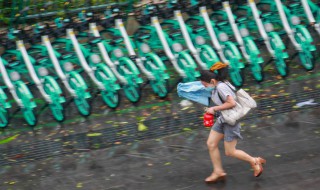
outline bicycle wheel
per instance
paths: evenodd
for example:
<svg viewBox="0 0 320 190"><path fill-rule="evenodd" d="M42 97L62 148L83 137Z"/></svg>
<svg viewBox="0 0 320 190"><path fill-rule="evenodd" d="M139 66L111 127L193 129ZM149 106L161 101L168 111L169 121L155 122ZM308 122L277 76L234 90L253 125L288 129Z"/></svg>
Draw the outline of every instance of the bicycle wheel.
<svg viewBox="0 0 320 190"><path fill-rule="evenodd" d="M276 64L275 62L277 72L283 77L286 77L288 74L288 68L283 58L279 57L281 58L275 58L275 60Z"/></svg>
<svg viewBox="0 0 320 190"><path fill-rule="evenodd" d="M49 108L50 108L53 115L54 119L60 122L64 120L65 119L65 115L64 110L62 103L66 101L65 100L64 97L60 96L62 95L62 91L58 84L53 77L49 76L47 76L42 79L44 79L43 84L45 92L51 97L49 98L53 101L49 104Z"/></svg>
<svg viewBox="0 0 320 190"><path fill-rule="evenodd" d="M38 121L33 109L27 108L23 108L23 114L25 119L30 126L34 126L36 125Z"/></svg>
<svg viewBox="0 0 320 190"><path fill-rule="evenodd" d="M230 68L229 71L230 75L229 73L232 82L235 86L240 87L242 86L244 81L243 80L244 77L242 76L244 76L242 71L238 69L236 69Z"/></svg>
<svg viewBox="0 0 320 190"><path fill-rule="evenodd" d="M103 100L107 105L108 107L113 108L113 109L118 107L120 102L120 98L119 91L113 91L103 90L102 92L101 90L101 95Z"/></svg>
<svg viewBox="0 0 320 190"><path fill-rule="evenodd" d="M150 81L150 84L155 94L162 98L166 97L168 93L167 82L167 78L168 80L169 76L166 72L166 68L159 56L153 53L149 53L146 57L146 61L144 61L144 64L147 70L152 73L155 78L155 80Z"/></svg>
<svg viewBox="0 0 320 190"><path fill-rule="evenodd" d="M101 95L103 100L106 104L109 107L113 109L118 107L120 102L120 95L118 90L120 89L120 86L116 83L117 81L116 77L114 75L110 69L109 69L104 65L98 65L96 68L95 75L98 80L105 86L106 90L101 91Z"/></svg>
<svg viewBox="0 0 320 190"><path fill-rule="evenodd" d="M8 109L6 109L2 107L0 109L0 127L3 128L1 127L6 127L8 125L9 121L9 114L7 110Z"/></svg>
<svg viewBox="0 0 320 190"><path fill-rule="evenodd" d="M80 114L84 116L89 116L91 113L91 107L88 102L86 98L82 97L76 97L74 100L76 106Z"/></svg>
<svg viewBox="0 0 320 190"><path fill-rule="evenodd" d="M197 76L198 78L200 76L200 72L197 70L197 66L195 62L192 58L191 55L185 52L181 52L179 53L178 62L178 66L183 70L184 70L187 76L187 77L183 79L183 82L191 82L197 80Z"/></svg>
<svg viewBox="0 0 320 190"><path fill-rule="evenodd" d="M35 126L37 123L37 118L34 112L34 109L36 106L35 102L33 100L33 96L27 86L21 81L17 81L15 82L17 91L17 95L22 102L22 103L24 106L22 110L23 114L24 117L27 123L31 126Z"/></svg>
<svg viewBox="0 0 320 190"><path fill-rule="evenodd" d="M224 52L225 55L227 60L229 60L230 65L229 72L230 78L232 82L235 86L239 87L243 85L244 77L244 75L242 73L242 64L238 58L233 55L231 50L225 49Z"/></svg>
<svg viewBox="0 0 320 190"><path fill-rule="evenodd" d="M258 83L263 81L264 77L262 70L263 72L263 70L260 64L259 65L251 66L251 71L254 78Z"/></svg>
<svg viewBox="0 0 320 190"><path fill-rule="evenodd" d="M125 95L130 102L135 103L139 102L141 98L141 92L140 85L125 85L123 88Z"/></svg>
<svg viewBox="0 0 320 190"><path fill-rule="evenodd" d="M220 61L217 55L214 50L210 46L206 45L202 45L201 47L200 54L200 58L202 61L202 62L206 63L207 67L209 68L214 64L219 61Z"/></svg>
<svg viewBox="0 0 320 190"><path fill-rule="evenodd" d="M11 108L11 104L6 100L8 100L7 96L1 87L0 88L0 127L6 127L8 125L9 121L9 108Z"/></svg>
<svg viewBox="0 0 320 190"><path fill-rule="evenodd" d="M315 54L314 56L315 52L313 51L314 52L306 51L301 51L303 52L299 52L299 57L302 64L304 68L308 71L310 71L314 69L315 62L316 58L315 60Z"/></svg>
<svg viewBox="0 0 320 190"><path fill-rule="evenodd" d="M315 59L314 52L316 51L311 51L311 47L312 45L307 41L307 37L305 36L309 36L311 35L307 32L304 33L302 32L307 30L304 28L302 28L300 27L298 31L298 32L295 33L295 38L297 42L297 43L301 45L302 50L303 51L299 52L299 56L302 66L308 71L312 70L314 69ZM305 29L305 30L301 30L304 29Z"/></svg>
<svg viewBox="0 0 320 190"><path fill-rule="evenodd" d="M74 101L79 113L84 116L87 116L91 114L91 107L88 102L87 99L91 95L86 92L87 87L84 82L83 78L78 73L74 72L73 72L71 73L70 73L68 81L71 88L75 91L76 95L74 99Z"/></svg>
<svg viewBox="0 0 320 190"><path fill-rule="evenodd" d="M152 87L154 92L161 98L165 98L168 94L168 88L169 90L168 86L169 86L168 84L169 80L167 79L164 79L160 80L154 80L150 82L151 86Z"/></svg>

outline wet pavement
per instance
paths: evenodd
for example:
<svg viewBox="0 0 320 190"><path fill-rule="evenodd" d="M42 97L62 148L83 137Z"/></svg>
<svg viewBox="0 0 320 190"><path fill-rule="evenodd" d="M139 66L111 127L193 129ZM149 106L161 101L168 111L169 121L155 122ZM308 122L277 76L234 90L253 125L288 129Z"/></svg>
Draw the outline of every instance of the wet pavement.
<svg viewBox="0 0 320 190"><path fill-rule="evenodd" d="M320 100L320 88L319 57L314 71L306 72L301 66L297 57L289 62L290 68L290 74L285 80L278 76L272 64L265 66L265 81L259 84L253 81L250 75L246 75L246 83L243 87L257 100L259 107L249 115L242 125L242 133L244 140L240 141L238 147L255 156L262 156L268 161L262 177L255 178L248 164L222 154L223 164L228 175L226 183L207 185L202 181L210 174L212 168L206 146L206 140L209 130L202 125L203 106L195 104L184 107L180 105L182 99L177 96L175 86L178 80L172 70L168 71L171 76L170 84L172 91L166 99L160 99L154 96L149 85L144 87L141 102L134 105L130 103L123 97L120 107L114 110L107 108L102 102L99 96L92 101L93 110L91 116L87 118L79 116L72 102L68 106L66 110L67 119L62 123L58 123L53 120L49 110L38 108L39 124L33 128L26 125L19 112L13 116L10 125L0 131L0 189L25 190L57 190L81 189L92 190L104 189L133 190L143 189L150 190L167 190L244 189L316 189L320 180L320 128L319 108ZM43 100L35 99L39 105L43 106ZM40 97L34 88L35 97ZM264 59L269 58L264 52ZM221 143L221 150L223 154L223 148Z"/></svg>

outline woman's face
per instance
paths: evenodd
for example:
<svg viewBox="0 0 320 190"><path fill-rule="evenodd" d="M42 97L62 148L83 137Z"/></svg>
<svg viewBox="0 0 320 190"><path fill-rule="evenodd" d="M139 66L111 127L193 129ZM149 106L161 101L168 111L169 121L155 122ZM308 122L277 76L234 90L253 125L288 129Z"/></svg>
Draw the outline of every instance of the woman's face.
<svg viewBox="0 0 320 190"><path fill-rule="evenodd" d="M217 80L213 79L212 78L210 83L203 81L200 82L206 87L215 87L217 83Z"/></svg>

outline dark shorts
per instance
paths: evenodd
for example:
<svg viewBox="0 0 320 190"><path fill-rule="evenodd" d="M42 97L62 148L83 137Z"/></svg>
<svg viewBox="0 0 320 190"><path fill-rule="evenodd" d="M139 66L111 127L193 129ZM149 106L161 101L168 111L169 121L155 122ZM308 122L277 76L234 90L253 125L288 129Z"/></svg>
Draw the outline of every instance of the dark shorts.
<svg viewBox="0 0 320 190"><path fill-rule="evenodd" d="M212 131L213 130L219 133L224 134L224 141L229 142L233 141L235 139L243 139L240 133L241 128L240 123L237 123L233 126L230 125L226 123L222 123L218 118L217 120L212 127Z"/></svg>

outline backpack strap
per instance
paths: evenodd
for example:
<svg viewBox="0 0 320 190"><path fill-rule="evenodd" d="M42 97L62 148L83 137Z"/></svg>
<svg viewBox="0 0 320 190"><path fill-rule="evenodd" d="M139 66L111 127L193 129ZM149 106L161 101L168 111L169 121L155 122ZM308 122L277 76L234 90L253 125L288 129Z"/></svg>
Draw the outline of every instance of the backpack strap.
<svg viewBox="0 0 320 190"><path fill-rule="evenodd" d="M225 103L220 95L219 91L217 89L218 96L221 102L224 103Z"/></svg>
<svg viewBox="0 0 320 190"><path fill-rule="evenodd" d="M222 83L224 83L234 92L235 92L236 94L237 90L235 87L229 86L231 85L229 81L225 82Z"/></svg>
<svg viewBox="0 0 320 190"><path fill-rule="evenodd" d="M235 86L234 89L231 85L230 87L230 83L231 82L227 81L222 83L226 84L236 95L237 89L236 91ZM222 103L225 103L225 100L224 102L220 94L218 89L216 88L219 98Z"/></svg>

